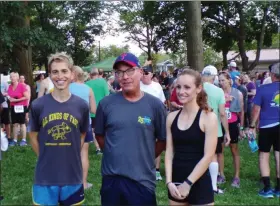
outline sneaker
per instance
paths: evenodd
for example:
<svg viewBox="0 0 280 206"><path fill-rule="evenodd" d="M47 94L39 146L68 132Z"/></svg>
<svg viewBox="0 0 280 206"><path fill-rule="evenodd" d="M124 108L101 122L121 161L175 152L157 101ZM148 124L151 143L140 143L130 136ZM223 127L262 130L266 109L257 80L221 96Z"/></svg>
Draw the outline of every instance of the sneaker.
<svg viewBox="0 0 280 206"><path fill-rule="evenodd" d="M218 175L217 180L217 184L224 184L226 181L225 177L220 175Z"/></svg>
<svg viewBox="0 0 280 206"><path fill-rule="evenodd" d="M162 181L162 177L159 171L156 171L156 180L158 181Z"/></svg>
<svg viewBox="0 0 280 206"><path fill-rule="evenodd" d="M27 146L27 142L24 140L20 140L22 141L18 144L21 146Z"/></svg>
<svg viewBox="0 0 280 206"><path fill-rule="evenodd" d="M18 145L16 144L18 143L13 140L9 142L9 146L11 146L12 147Z"/></svg>
<svg viewBox="0 0 280 206"><path fill-rule="evenodd" d="M273 198L273 194L274 194L272 190L270 189L266 191L264 189L262 190L258 193L259 195L260 196L266 198Z"/></svg>
<svg viewBox="0 0 280 206"><path fill-rule="evenodd" d="M97 156L98 155L102 155L103 154L101 150L99 149L97 150L96 151Z"/></svg>
<svg viewBox="0 0 280 206"><path fill-rule="evenodd" d="M273 189L275 190L272 191L274 195L278 198L280 198L280 190Z"/></svg>
<svg viewBox="0 0 280 206"><path fill-rule="evenodd" d="M215 195L217 195L224 194L224 190L217 188L217 190L213 190Z"/></svg>
<svg viewBox="0 0 280 206"><path fill-rule="evenodd" d="M240 179L238 178L234 178L232 182L231 186L236 188L240 188Z"/></svg>

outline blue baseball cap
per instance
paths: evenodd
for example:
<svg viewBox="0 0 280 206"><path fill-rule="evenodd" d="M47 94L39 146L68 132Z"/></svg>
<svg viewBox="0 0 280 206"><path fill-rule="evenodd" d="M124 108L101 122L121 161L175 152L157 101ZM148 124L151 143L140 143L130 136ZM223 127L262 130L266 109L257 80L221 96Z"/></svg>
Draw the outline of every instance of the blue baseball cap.
<svg viewBox="0 0 280 206"><path fill-rule="evenodd" d="M115 61L113 67L113 69L116 69L116 65L121 62L127 64L132 67L137 67L141 68L138 58L133 54L131 53L124 53L120 55Z"/></svg>

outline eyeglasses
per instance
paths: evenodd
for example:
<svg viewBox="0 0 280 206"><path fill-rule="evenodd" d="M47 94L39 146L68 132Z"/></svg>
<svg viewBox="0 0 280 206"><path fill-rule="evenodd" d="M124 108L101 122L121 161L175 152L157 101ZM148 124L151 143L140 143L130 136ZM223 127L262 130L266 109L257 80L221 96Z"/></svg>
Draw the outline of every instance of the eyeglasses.
<svg viewBox="0 0 280 206"><path fill-rule="evenodd" d="M132 68L130 68L124 71L117 70L115 73L116 77L121 78L124 76L124 73L128 74L127 75L127 76L131 76L136 72L134 71L138 68L134 67Z"/></svg>
<svg viewBox="0 0 280 206"><path fill-rule="evenodd" d="M151 73L149 72L144 72L144 75L149 75Z"/></svg>

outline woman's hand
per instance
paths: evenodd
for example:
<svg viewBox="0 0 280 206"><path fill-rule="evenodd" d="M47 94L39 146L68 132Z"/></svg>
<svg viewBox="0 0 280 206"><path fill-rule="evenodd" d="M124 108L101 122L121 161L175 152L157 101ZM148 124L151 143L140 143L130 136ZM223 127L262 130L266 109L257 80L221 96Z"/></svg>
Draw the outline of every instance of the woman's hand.
<svg viewBox="0 0 280 206"><path fill-rule="evenodd" d="M190 185L185 182L183 183L177 187L179 191L179 195L180 193L183 200L184 199L189 195L190 189L191 188Z"/></svg>
<svg viewBox="0 0 280 206"><path fill-rule="evenodd" d="M17 100L17 99L10 97L9 100L11 102L16 102Z"/></svg>
<svg viewBox="0 0 280 206"><path fill-rule="evenodd" d="M168 189L172 197L176 199L185 199L183 198L182 197L177 187L174 183L171 182L167 184L168 188Z"/></svg>

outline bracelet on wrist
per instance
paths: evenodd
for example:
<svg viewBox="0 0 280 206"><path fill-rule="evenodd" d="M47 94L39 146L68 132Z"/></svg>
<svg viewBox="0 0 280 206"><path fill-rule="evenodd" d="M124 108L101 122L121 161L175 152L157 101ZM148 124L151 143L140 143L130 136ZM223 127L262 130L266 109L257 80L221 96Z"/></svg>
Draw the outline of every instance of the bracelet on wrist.
<svg viewBox="0 0 280 206"><path fill-rule="evenodd" d="M171 181L166 183L166 187L168 187L169 184L173 182Z"/></svg>
<svg viewBox="0 0 280 206"><path fill-rule="evenodd" d="M194 184L187 178L185 181L190 187Z"/></svg>

